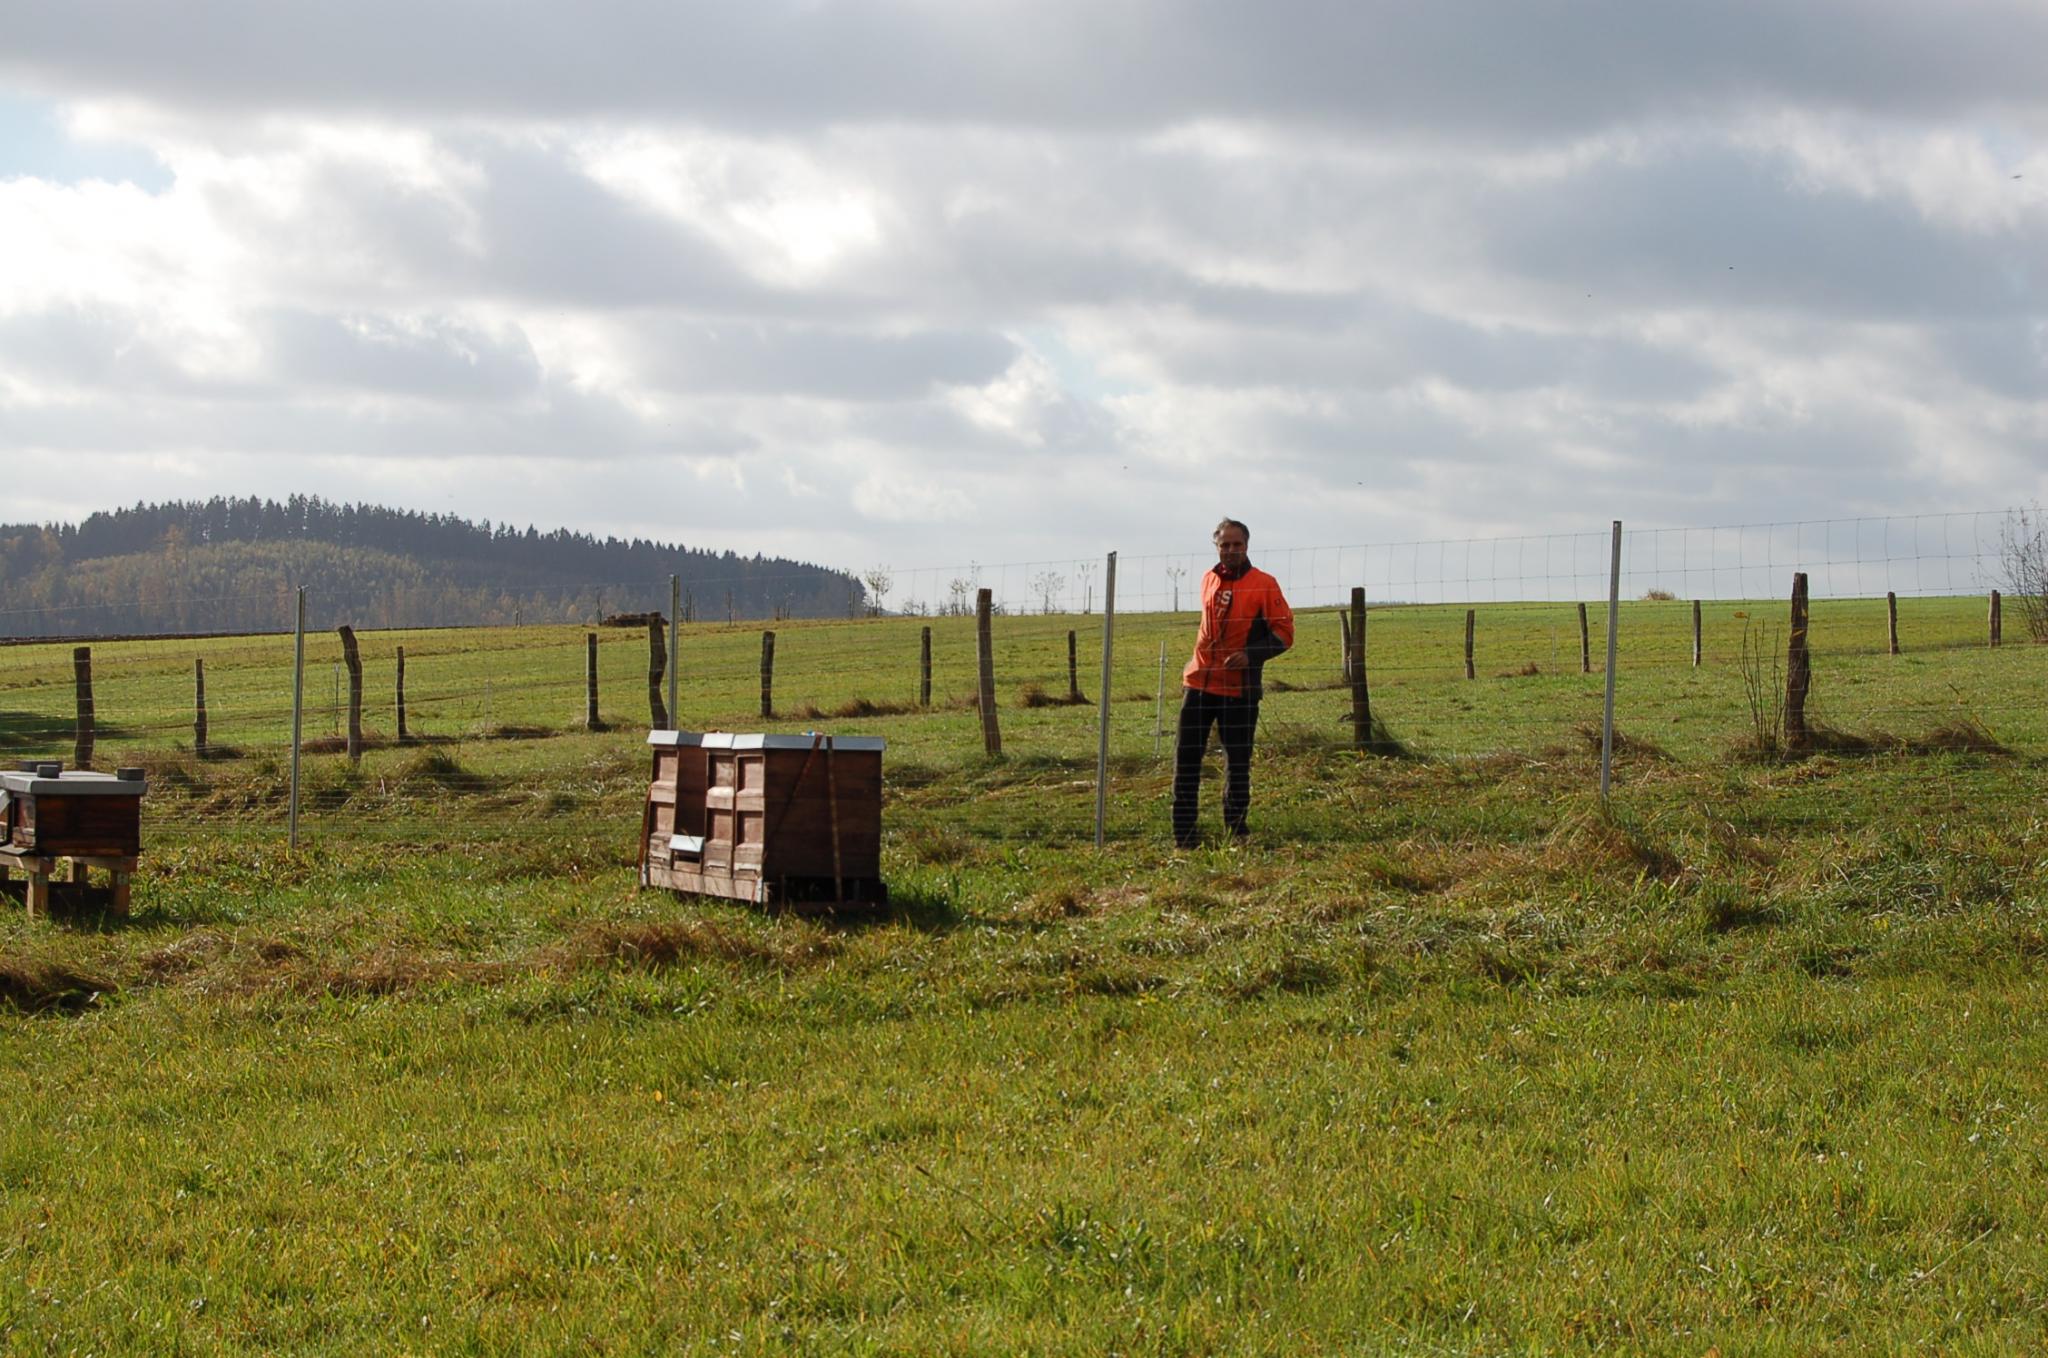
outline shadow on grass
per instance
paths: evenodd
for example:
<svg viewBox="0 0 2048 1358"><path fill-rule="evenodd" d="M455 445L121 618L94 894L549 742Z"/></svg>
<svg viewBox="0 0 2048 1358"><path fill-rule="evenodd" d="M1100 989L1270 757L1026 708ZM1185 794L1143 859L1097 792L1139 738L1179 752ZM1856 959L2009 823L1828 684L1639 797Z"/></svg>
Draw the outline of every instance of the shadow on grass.
<svg viewBox="0 0 2048 1358"><path fill-rule="evenodd" d="M69 750L74 742L75 729L70 719L43 713L0 710L0 751L60 752ZM94 727L95 740L100 743L135 738L134 729L114 722L96 719Z"/></svg>
<svg viewBox="0 0 2048 1358"><path fill-rule="evenodd" d="M114 990L110 982L65 964L32 957L0 958L0 1004L22 1013L72 1015L83 1013L98 1003L99 999Z"/></svg>
<svg viewBox="0 0 2048 1358"><path fill-rule="evenodd" d="M1732 747L1735 757L1757 763L1791 763L1817 756L1864 757L1903 755L1975 754L2008 757L2016 753L1975 717L1966 717L1917 733L1897 733L1880 729L1857 732L1820 721L1809 721L1806 739L1798 745L1775 733L1747 734Z"/></svg>

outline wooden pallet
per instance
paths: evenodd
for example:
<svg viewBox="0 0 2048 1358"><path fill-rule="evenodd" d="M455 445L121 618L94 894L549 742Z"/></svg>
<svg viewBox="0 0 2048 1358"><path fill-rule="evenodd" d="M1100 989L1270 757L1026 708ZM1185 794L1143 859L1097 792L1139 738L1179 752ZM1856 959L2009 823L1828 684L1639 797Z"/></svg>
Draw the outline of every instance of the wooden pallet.
<svg viewBox="0 0 2048 1358"><path fill-rule="evenodd" d="M0 849L0 894L23 899L28 917L48 916L54 901L74 910L100 908L125 918L130 908L130 881L139 861L134 855L72 854L47 854ZM90 871L96 869L109 873L111 881L107 886L91 886ZM59 863L70 863L69 880L61 883L54 878ZM23 873L24 881L13 880L14 872Z"/></svg>
<svg viewBox="0 0 2048 1358"><path fill-rule="evenodd" d="M664 864L649 862L642 869L641 885L777 908L804 911L887 904L887 885L879 878L848 878L835 882L832 878L793 877L770 878L743 873L735 875L719 871L707 871L681 863Z"/></svg>

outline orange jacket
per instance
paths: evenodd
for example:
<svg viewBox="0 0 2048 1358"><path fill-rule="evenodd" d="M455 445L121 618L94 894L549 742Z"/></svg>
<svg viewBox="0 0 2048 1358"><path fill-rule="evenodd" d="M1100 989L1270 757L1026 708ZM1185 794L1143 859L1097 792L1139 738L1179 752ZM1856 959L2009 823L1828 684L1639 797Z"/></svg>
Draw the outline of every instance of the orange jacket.
<svg viewBox="0 0 2048 1358"><path fill-rule="evenodd" d="M1294 640L1294 617L1275 577L1249 565L1241 576L1227 581L1214 566L1203 575L1201 622L1193 654L1182 675L1184 687L1227 697L1247 696L1261 698L1263 663L1291 648ZM1225 669L1227 657L1245 651L1249 662L1244 669Z"/></svg>

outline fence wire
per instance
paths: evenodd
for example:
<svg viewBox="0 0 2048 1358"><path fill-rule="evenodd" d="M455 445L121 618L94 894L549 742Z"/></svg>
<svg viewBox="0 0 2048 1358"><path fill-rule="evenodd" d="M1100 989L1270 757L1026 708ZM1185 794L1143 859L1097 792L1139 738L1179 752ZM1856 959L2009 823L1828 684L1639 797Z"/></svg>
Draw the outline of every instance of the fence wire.
<svg viewBox="0 0 2048 1358"><path fill-rule="evenodd" d="M1623 535L1616 724L1630 740L1681 763L1720 760L1752 737L1782 679L1792 573L1809 577L1816 717L1828 730L1878 746L1963 730L2022 754L2048 751L2037 695L2047 654L2014 616L1992 646L1990 591L2010 588L2012 511L1636 531ZM676 639L678 707L669 724L697 730L826 731L885 736L891 831L1009 839L1092 834L1107 563L1028 562L868 572L881 580L849 618L788 620L704 617L702 588ZM347 757L349 681L337 632L376 600L311 588L302 704L302 812L309 835L426 840L559 829L565 821L630 842L646 773L653 647L647 627L554 622L360 631L363 755ZM1422 758L1581 758L1598 736L1606 644L1609 532L1333 547L1252 546L1254 563L1276 574L1298 613L1295 648L1270 666L1259 726L1264 750L1347 750L1354 737L1343 606L1359 587L1367 594L1366 672L1374 715L1387 740ZM93 764L142 764L153 776L145 823L153 837L282 836L289 800L294 638L282 629L252 634L16 642L0 647L0 758L75 763L81 731L74 648L91 651ZM1112 835L1161 834L1179 699L1208 553L1120 557L1109 695ZM974 601L988 588L1002 764L984 757ZM610 603L666 614L667 580L564 591L564 607ZM41 636L91 631L97 611L50 608L0 618L0 626ZM597 724L587 713L589 637L596 636ZM762 633L777 637L764 715ZM205 670L205 742L198 731L197 665ZM405 659L404 734L398 716L398 658ZM266 595L286 623L290 595Z"/></svg>

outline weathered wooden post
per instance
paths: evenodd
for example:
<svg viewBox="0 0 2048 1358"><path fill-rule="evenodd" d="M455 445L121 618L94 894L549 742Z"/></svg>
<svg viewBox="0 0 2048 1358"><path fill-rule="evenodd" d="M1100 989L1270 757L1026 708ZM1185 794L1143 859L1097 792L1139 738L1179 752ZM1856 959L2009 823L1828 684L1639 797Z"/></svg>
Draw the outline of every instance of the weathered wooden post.
<svg viewBox="0 0 2048 1358"><path fill-rule="evenodd" d="M1808 640L1809 622L1808 575L1800 571L1793 576L1786 669L1785 742L1790 751L1804 751L1810 743L1805 707L1811 684L1811 664Z"/></svg>
<svg viewBox="0 0 2048 1358"><path fill-rule="evenodd" d="M774 631L768 630L762 633L760 671L760 715L765 718L773 717L773 679L776 635Z"/></svg>
<svg viewBox="0 0 2048 1358"><path fill-rule="evenodd" d="M1990 592L1989 609L1989 646L1994 647L2002 646L2002 599L2000 591L1995 589Z"/></svg>
<svg viewBox="0 0 2048 1358"><path fill-rule="evenodd" d="M983 587L977 594L977 646L979 673L978 704L980 709L986 754L996 756L1001 754L1001 740L997 715L992 638L992 590Z"/></svg>
<svg viewBox="0 0 2048 1358"><path fill-rule="evenodd" d="M1702 664L1702 607L1700 599L1693 599L1692 604L1692 666L1696 668Z"/></svg>
<svg viewBox="0 0 2048 1358"><path fill-rule="evenodd" d="M1366 626L1365 591L1363 587L1353 587L1346 633L1348 647L1347 660L1351 687L1354 748L1361 751L1371 748L1372 732L1365 650Z"/></svg>
<svg viewBox="0 0 2048 1358"><path fill-rule="evenodd" d="M397 739L400 744L409 743L410 738L407 723L407 715L405 689L405 677L406 663L404 646L396 646L396 678L395 682Z"/></svg>
<svg viewBox="0 0 2048 1358"><path fill-rule="evenodd" d="M74 765L82 770L91 768L95 742L95 706L93 692L91 654L90 647L81 646L74 649L74 671L76 715L75 724Z"/></svg>
<svg viewBox="0 0 2048 1358"><path fill-rule="evenodd" d="M659 730L669 729L669 715L663 696L663 683L667 662L663 622L659 612L649 612L648 619L649 659L648 680L648 694L652 729Z"/></svg>
<svg viewBox="0 0 2048 1358"><path fill-rule="evenodd" d="M1590 637L1588 609L1584 601L1577 604L1577 610L1581 647L1581 657L1582 673L1591 674L1590 653Z"/></svg>
<svg viewBox="0 0 2048 1358"><path fill-rule="evenodd" d="M586 633L586 706L585 725L587 730L598 731L603 729L599 711L598 656L598 634L594 631Z"/></svg>
<svg viewBox="0 0 2048 1358"><path fill-rule="evenodd" d="M919 705L923 708L929 708L931 703L932 671L932 628L928 625L922 626L920 659Z"/></svg>
<svg viewBox="0 0 2048 1358"><path fill-rule="evenodd" d="M207 758L208 744L208 719L203 658L195 656L195 693L194 748L195 756L202 759Z"/></svg>
<svg viewBox="0 0 2048 1358"><path fill-rule="evenodd" d="M1465 618L1464 637L1464 663L1465 679L1471 680L1476 678L1474 643L1476 610L1468 608Z"/></svg>
<svg viewBox="0 0 2048 1358"><path fill-rule="evenodd" d="M1338 619L1340 623L1341 645L1341 679L1348 683L1352 678L1352 628L1350 615L1347 611L1339 610Z"/></svg>
<svg viewBox="0 0 2048 1358"><path fill-rule="evenodd" d="M1888 647L1890 655L1900 655L1897 596L1895 592L1887 591L1888 634Z"/></svg>
<svg viewBox="0 0 2048 1358"><path fill-rule="evenodd" d="M1082 701L1082 695L1078 685L1077 658L1077 632L1070 629L1067 638L1068 657L1067 662L1069 681L1068 702L1078 704Z"/></svg>
<svg viewBox="0 0 2048 1358"><path fill-rule="evenodd" d="M351 626L343 625L338 630L344 653L344 661L348 674L349 692L346 753L352 763L359 763L362 755L363 739L361 720L362 686L362 666L356 637Z"/></svg>

